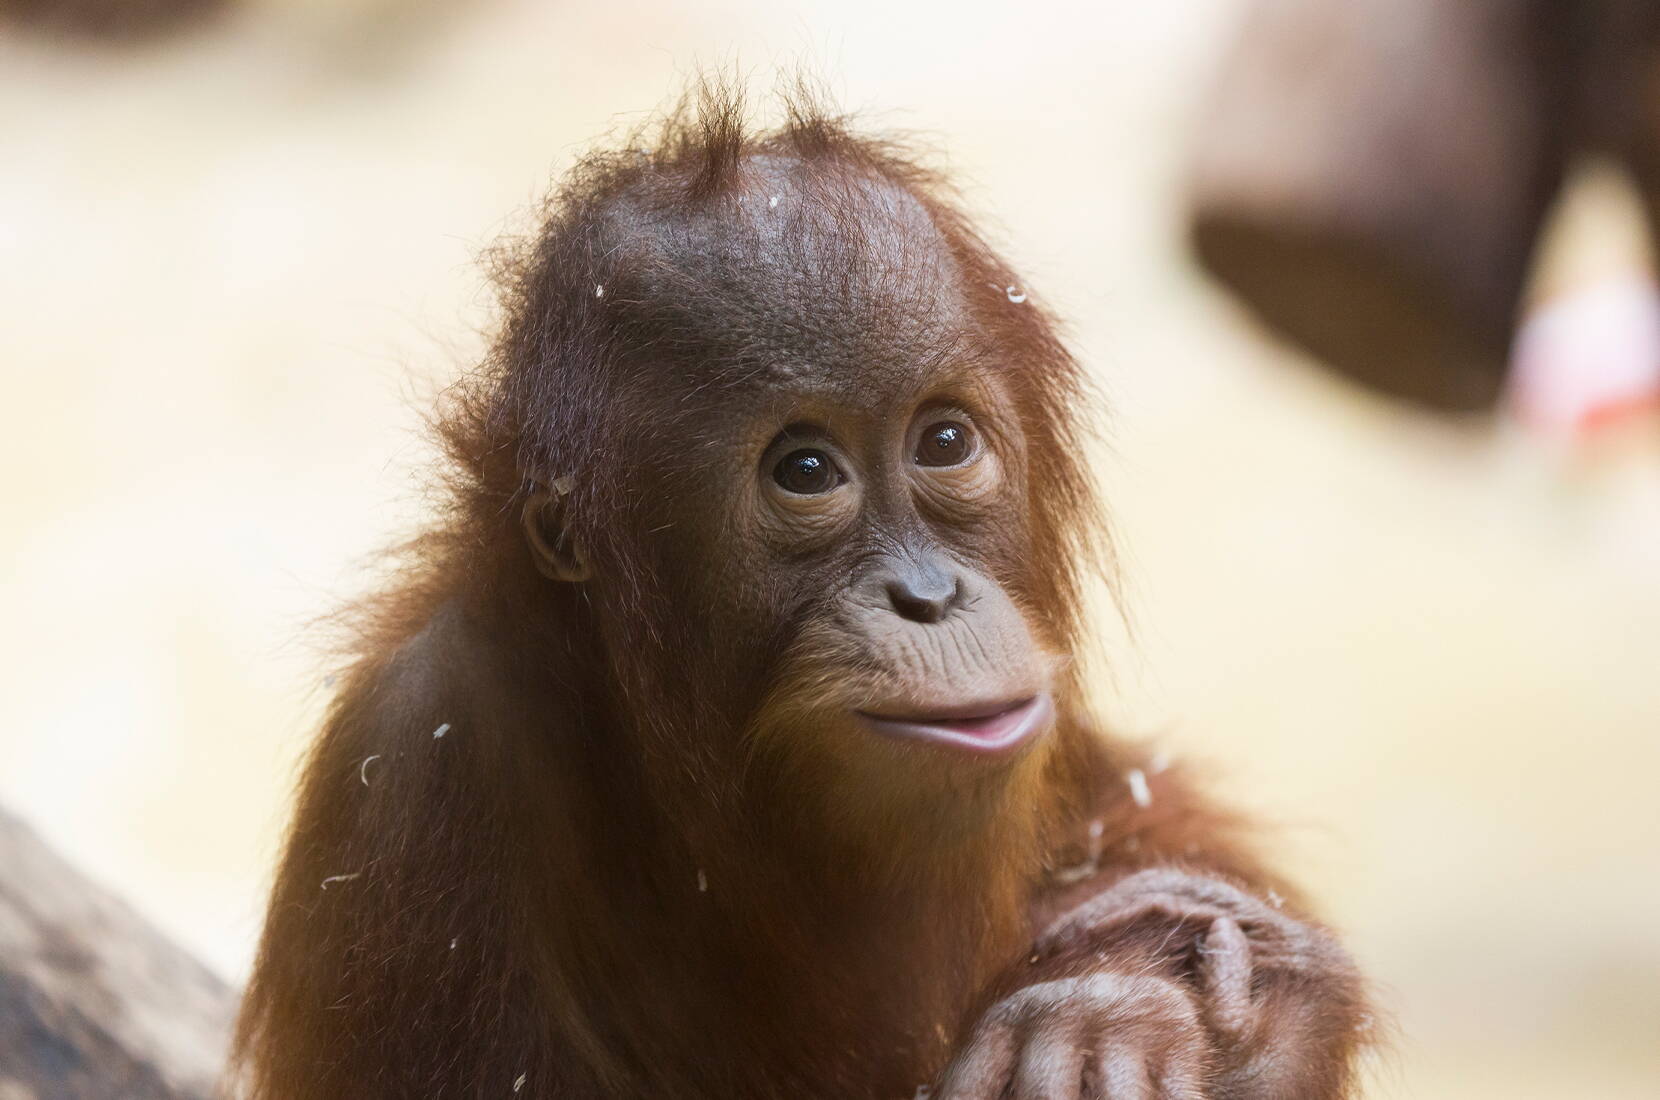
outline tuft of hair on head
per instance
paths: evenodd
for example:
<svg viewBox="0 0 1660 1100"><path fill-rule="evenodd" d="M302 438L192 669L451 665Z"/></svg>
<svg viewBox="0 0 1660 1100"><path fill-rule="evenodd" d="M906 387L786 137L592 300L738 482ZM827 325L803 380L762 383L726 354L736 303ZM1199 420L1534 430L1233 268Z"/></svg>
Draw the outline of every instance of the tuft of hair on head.
<svg viewBox="0 0 1660 1100"><path fill-rule="evenodd" d="M692 179L692 197L702 200L729 191L739 183L739 167L744 157L745 134L744 129L745 107L744 87L735 81L700 75L692 94L697 102L697 122L695 131L703 165Z"/></svg>
<svg viewBox="0 0 1660 1100"><path fill-rule="evenodd" d="M750 96L742 77L723 71L702 71L659 119L631 135L629 147L654 149L653 167L684 173L685 197L696 203L741 189L745 158L755 153L782 152L806 162L834 160L842 165L875 168L904 167L903 176L914 179L915 150L896 156L897 144L853 131L850 116L834 107L834 99L821 81L801 71L783 78L775 94L784 114L776 127L752 129Z"/></svg>
<svg viewBox="0 0 1660 1100"><path fill-rule="evenodd" d="M848 115L833 110L831 97L822 83L803 73L798 73L780 89L779 96L785 108L785 120L781 130L796 153L805 159L852 155L859 160L860 143L852 138Z"/></svg>
<svg viewBox="0 0 1660 1100"><path fill-rule="evenodd" d="M695 200L703 200L724 193L737 185L741 162L746 146L746 97L743 85L735 79L703 73L669 116L667 131L674 139L676 159L692 159L699 165L690 182L690 196Z"/></svg>

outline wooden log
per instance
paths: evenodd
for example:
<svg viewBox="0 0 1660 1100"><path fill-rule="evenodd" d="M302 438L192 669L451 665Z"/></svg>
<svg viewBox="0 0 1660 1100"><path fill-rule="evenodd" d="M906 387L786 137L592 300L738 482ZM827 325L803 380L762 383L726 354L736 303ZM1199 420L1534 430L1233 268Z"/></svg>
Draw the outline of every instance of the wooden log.
<svg viewBox="0 0 1660 1100"><path fill-rule="evenodd" d="M1480 409L1499 394L1534 241L1563 176L1571 64L1566 5L1536 0L1258 0L1222 70L1208 116L1199 129L1192 178L1192 239L1201 262L1275 331L1338 369L1376 388L1445 409Z"/></svg>
<svg viewBox="0 0 1660 1100"><path fill-rule="evenodd" d="M0 813L0 1100L202 1100L216 1094L236 997L228 986L123 904L70 867L15 818Z"/></svg>

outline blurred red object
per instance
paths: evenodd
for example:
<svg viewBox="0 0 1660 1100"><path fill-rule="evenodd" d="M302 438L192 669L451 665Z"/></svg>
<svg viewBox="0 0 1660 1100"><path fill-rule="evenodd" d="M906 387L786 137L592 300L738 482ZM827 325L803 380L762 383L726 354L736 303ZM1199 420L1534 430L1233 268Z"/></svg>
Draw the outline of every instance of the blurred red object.
<svg viewBox="0 0 1660 1100"><path fill-rule="evenodd" d="M1548 302L1528 316L1516 335L1509 381L1509 404L1518 420L1531 429L1558 437L1580 437L1660 409L1660 288L1650 279L1632 277L1593 285Z"/></svg>

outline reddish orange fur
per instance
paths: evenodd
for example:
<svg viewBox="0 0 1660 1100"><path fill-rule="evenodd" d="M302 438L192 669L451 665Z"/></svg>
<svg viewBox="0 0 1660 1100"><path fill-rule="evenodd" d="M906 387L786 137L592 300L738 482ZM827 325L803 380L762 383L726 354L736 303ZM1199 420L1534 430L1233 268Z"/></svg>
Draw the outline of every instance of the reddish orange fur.
<svg viewBox="0 0 1660 1100"><path fill-rule="evenodd" d="M454 391L439 426L452 463L452 499L440 525L405 549L403 582L361 611L362 640L308 763L236 1039L238 1084L256 1100L391 1097L907 1097L935 1076L991 997L1077 960L1029 965L1032 936L1052 916L1139 866L1176 861L1270 889L1231 820L1192 797L1174 770L1150 775L1151 806L1137 807L1122 777L1137 756L1100 738L1069 679L1060 690L1055 750L1012 780L1004 811L977 832L945 809L923 818L860 821L889 842L851 849L801 825L794 800L834 796L807 770L725 759L694 736L706 716L696 700L646 694L654 681L598 693L586 685L618 682L605 644L652 650L662 629L648 576L638 577L639 614L623 625L603 618L578 586L548 584L531 568L516 519L530 477L569 471L585 538L619 568L638 567L623 486L592 455L617 430L584 310L594 282L580 229L621 194L680 204L730 188L748 156L790 155L827 172L875 172L921 195L974 279L1014 281L958 213L942 183L890 145L856 138L824 114L799 109L778 134L746 136L735 99L718 89L668 122L649 150L590 159L550 209L548 227L508 271L504 335L486 365ZM1101 526L1072 445L1080 375L1035 306L1001 321L1032 364L1017 396L1031 435L1032 557L1048 567L1008 581L1057 653L1071 652L1081 627L1077 587ZM1089 857L1089 822L1102 821L1098 871L1062 885L1055 875ZM1346 1075L1347 1045L1329 1059L1335 1076ZM963 804L983 795L968 786L952 793Z"/></svg>

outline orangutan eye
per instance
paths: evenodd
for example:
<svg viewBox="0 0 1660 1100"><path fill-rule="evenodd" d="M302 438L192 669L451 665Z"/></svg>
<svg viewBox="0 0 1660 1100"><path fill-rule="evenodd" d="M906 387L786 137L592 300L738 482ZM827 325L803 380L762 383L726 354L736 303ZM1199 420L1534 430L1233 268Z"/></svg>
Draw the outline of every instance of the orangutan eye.
<svg viewBox="0 0 1660 1100"><path fill-rule="evenodd" d="M778 462L773 471L773 478L778 485L789 492L801 495L814 495L828 492L841 483L842 478L840 472L827 454L818 449L800 449L790 453Z"/></svg>
<svg viewBox="0 0 1660 1100"><path fill-rule="evenodd" d="M914 457L918 465L932 467L945 467L958 465L966 461L972 452L972 437L966 425L953 421L943 421L931 425L922 432Z"/></svg>

